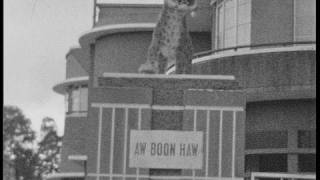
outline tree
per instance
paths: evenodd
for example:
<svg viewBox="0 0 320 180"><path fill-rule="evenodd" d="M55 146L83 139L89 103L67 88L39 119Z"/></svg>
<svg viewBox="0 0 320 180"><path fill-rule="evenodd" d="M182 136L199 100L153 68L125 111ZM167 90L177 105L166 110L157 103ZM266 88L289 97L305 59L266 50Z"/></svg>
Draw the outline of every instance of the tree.
<svg viewBox="0 0 320 180"><path fill-rule="evenodd" d="M10 106L4 106L3 109L3 156L10 160L10 162L6 162L10 167L14 169L15 175L15 179L18 180L22 179L29 180L33 179L34 175L34 170L37 165L37 156L33 149L34 142L35 138L35 132L31 128L31 124L30 120L25 117L22 112L18 107Z"/></svg>
<svg viewBox="0 0 320 180"><path fill-rule="evenodd" d="M58 171L58 164L60 161L60 154L62 141L62 137L60 137L57 133L57 127L55 122L54 119L50 118L51 117L47 117L42 120L40 139L39 146L38 154L39 153L41 167L40 165L40 175L44 175Z"/></svg>
<svg viewBox="0 0 320 180"><path fill-rule="evenodd" d="M41 180L44 175L58 171L58 164L60 160L60 153L62 137L58 136L57 131L57 127L54 119L47 117L43 119L41 127L40 139L39 143L36 143L35 133L31 128L31 121L24 116L22 112L18 107L10 106L3 106L3 163L6 175L2 177L6 180L16 179L17 180Z"/></svg>

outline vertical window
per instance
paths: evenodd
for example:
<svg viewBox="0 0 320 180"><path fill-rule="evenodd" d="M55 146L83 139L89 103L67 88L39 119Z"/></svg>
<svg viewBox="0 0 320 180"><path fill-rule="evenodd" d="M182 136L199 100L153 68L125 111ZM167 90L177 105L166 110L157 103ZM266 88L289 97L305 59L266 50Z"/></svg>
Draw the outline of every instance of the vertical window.
<svg viewBox="0 0 320 180"><path fill-rule="evenodd" d="M71 96L72 100L71 99L72 103L71 105L72 111L72 112L76 112L80 111L80 88L78 87L74 87L76 88L72 88Z"/></svg>
<svg viewBox="0 0 320 180"><path fill-rule="evenodd" d="M250 39L251 17L251 0L224 0L217 4L216 15L216 45L217 49L226 48L241 45L250 45Z"/></svg>
<svg viewBox="0 0 320 180"><path fill-rule="evenodd" d="M316 39L316 0L295 0L294 3L294 40L297 41L315 41Z"/></svg>
<svg viewBox="0 0 320 180"><path fill-rule="evenodd" d="M217 26L218 24L217 29L217 48L220 49L224 47L223 41L224 37L224 17L223 4L220 4L217 9Z"/></svg>
<svg viewBox="0 0 320 180"><path fill-rule="evenodd" d="M231 47L236 45L236 19L235 15L236 11L235 1L237 0L226 0L225 3L225 21L224 25L225 29L224 31L225 35L224 37L225 43L224 47Z"/></svg>
<svg viewBox="0 0 320 180"><path fill-rule="evenodd" d="M69 112L70 111L69 108L69 88L65 94L65 112Z"/></svg>
<svg viewBox="0 0 320 180"><path fill-rule="evenodd" d="M88 90L87 86L82 86L80 90L80 111L87 111L88 95Z"/></svg>
<svg viewBox="0 0 320 180"><path fill-rule="evenodd" d="M87 85L83 85L81 86L73 86L69 87L69 88L65 95L65 100L66 112L69 113L76 112L87 111L88 107L88 87Z"/></svg>
<svg viewBox="0 0 320 180"><path fill-rule="evenodd" d="M238 5L237 18L238 16L237 29L237 45L249 45L251 41L251 0L239 0Z"/></svg>

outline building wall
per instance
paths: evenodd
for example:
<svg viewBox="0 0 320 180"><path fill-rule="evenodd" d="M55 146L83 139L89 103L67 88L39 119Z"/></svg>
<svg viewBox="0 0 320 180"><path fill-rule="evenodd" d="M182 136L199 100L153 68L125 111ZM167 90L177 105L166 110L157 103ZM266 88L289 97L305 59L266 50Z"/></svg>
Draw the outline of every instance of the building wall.
<svg viewBox="0 0 320 180"><path fill-rule="evenodd" d="M116 149L113 156L114 158L112 162L110 158L111 156L111 132L112 124L111 126L112 118L113 108L99 108L90 106L88 112L88 118L91 121L87 121L83 124L86 127L84 132L86 145L85 147L85 151L88 156L88 173L97 173L98 159L100 159L100 173L110 173L110 165L114 164L112 169L114 173L121 174L123 169L124 126L125 118L125 108L115 108L114 113L115 128L114 133L114 148ZM92 91L89 97L89 103L109 103L150 104L152 100L152 91L147 88L103 88L102 87L89 89ZM138 109L132 108L128 110L128 128L136 129L138 125L137 121L138 119ZM141 109L141 128L146 130L150 129L150 120L151 111L148 109ZM98 148L97 150L99 139L99 122L100 118L104 121L101 122L101 158L98 157ZM127 164L128 174L134 174L136 173L135 169L128 168L128 162ZM140 174L148 174L148 171L142 170Z"/></svg>
<svg viewBox="0 0 320 180"><path fill-rule="evenodd" d="M287 96L289 91L298 93L290 98L315 97L315 93L306 93L299 90L303 89L315 91L316 81L316 52L311 50L309 51L276 52L262 53L234 56L222 57L198 63L193 65L193 74L211 74L234 75L239 82L241 86L248 90L248 93L253 93L261 92L254 95L250 101L255 100L270 100L269 95L275 94L273 95L279 94L278 98Z"/></svg>
<svg viewBox="0 0 320 180"><path fill-rule="evenodd" d="M87 119L86 112L72 112L71 107L70 109L73 99L70 93L67 92L64 95L68 94L68 100L66 100L68 104L66 108L65 120L64 135L62 144L61 157L61 162L59 166L62 173L63 172L83 172L83 163L79 162L68 160L68 155L84 155L84 146L85 148L84 133L85 127L83 124ZM66 65L66 79L88 76L88 74L79 63L77 59L73 56L69 54L66 58L67 58ZM66 91L68 91L68 89L66 86ZM80 102L80 98L79 96L79 104ZM85 82L81 84L86 84Z"/></svg>
<svg viewBox="0 0 320 180"><path fill-rule="evenodd" d="M316 103L314 99L303 99L299 100L287 100L271 101L248 103L247 106L246 131L246 149L257 149L280 148L288 148L292 150L297 147L297 140L298 130L315 130L316 124ZM293 147L290 143L291 140L295 141Z"/></svg>
<svg viewBox="0 0 320 180"><path fill-rule="evenodd" d="M151 32L136 32L132 33L118 33L103 37L97 40L95 46L95 60L94 58L95 64L94 70L95 72L95 76L99 76L106 72L119 72L136 73L140 65L146 61L147 50L152 37Z"/></svg>
<svg viewBox="0 0 320 180"><path fill-rule="evenodd" d="M60 168L61 172L83 172L83 163L79 162L68 160L68 155L84 155L84 148L85 142L83 138L83 134L85 127L83 124L87 119L86 112L82 112L82 115L77 112L72 112L71 107L70 109L73 100L70 91L69 87L65 87L66 91L64 95L68 95L68 99L65 100L67 104L66 108L64 134L62 145L61 155L61 159ZM88 74L80 64L76 58L70 54L65 58L67 58L66 63L66 79L76 78L79 77L88 76ZM80 105L80 96L79 98L79 103ZM81 83L85 85L87 83Z"/></svg>
<svg viewBox="0 0 320 180"><path fill-rule="evenodd" d="M139 68L141 64L145 63L147 59L147 54L148 48L151 42L152 36L152 32L131 32L129 33L120 33L108 35L101 38L97 40L95 46L95 50L94 71L95 77L101 76L105 72L114 72L133 73L137 73ZM209 50L211 46L210 33L204 32L192 32L191 35L194 46L194 53Z"/></svg>
<svg viewBox="0 0 320 180"><path fill-rule="evenodd" d="M61 152L61 162L60 166L61 172L83 172L83 165L81 162L71 161L73 160L68 160L68 156L73 155L84 155L85 153L85 149L86 143L84 133L86 129L85 122L87 121L87 117L85 116L76 116L76 115L72 117L68 116L67 116L65 120L65 127L63 140L62 144L63 144Z"/></svg>
<svg viewBox="0 0 320 180"><path fill-rule="evenodd" d="M75 59L72 55L68 55L70 56L67 56L66 67L66 79L78 77L84 76L88 76L88 74L80 64L76 58Z"/></svg>
<svg viewBox="0 0 320 180"><path fill-rule="evenodd" d="M316 139L315 135L316 129L316 103L315 99L300 99L298 100L289 100L269 101L249 103L247 105L246 132L246 171L266 172L288 172L292 173L303 172L315 173L315 160L310 159L310 157L315 157ZM301 132L309 132L314 135L305 135L301 136Z"/></svg>
<svg viewBox="0 0 320 180"><path fill-rule="evenodd" d="M251 28L251 45L266 43L291 42L293 41L293 0L252 0L252 4L251 21L252 21Z"/></svg>
<svg viewBox="0 0 320 180"><path fill-rule="evenodd" d="M315 99L302 99L300 100L289 100L271 101L248 103L247 106L247 113L246 126L247 132L259 131L282 130L286 131L287 130L294 129L298 130L299 129L316 129L316 103Z"/></svg>
<svg viewBox="0 0 320 180"><path fill-rule="evenodd" d="M162 5L140 5L134 4L130 5L116 4L100 4L99 7L98 21L95 26L112 25L116 24L137 23L155 23L158 21L162 7ZM187 16L187 22L189 26L190 31L201 32L210 32L211 28L210 19L211 19L210 0L202 0L198 2L198 8L196 12L196 17Z"/></svg>

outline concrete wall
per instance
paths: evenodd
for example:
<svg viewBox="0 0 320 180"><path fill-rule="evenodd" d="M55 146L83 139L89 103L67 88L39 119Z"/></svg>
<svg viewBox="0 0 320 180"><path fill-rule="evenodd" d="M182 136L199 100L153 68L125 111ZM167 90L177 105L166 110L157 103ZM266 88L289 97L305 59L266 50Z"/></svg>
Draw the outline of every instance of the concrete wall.
<svg viewBox="0 0 320 180"><path fill-rule="evenodd" d="M151 32L137 32L135 33L122 33L114 34L101 38L96 41L95 56L94 62L95 66L94 70L95 72L95 76L99 76L104 72L119 72L136 73L140 65L146 61L147 50L150 42L151 42Z"/></svg>
<svg viewBox="0 0 320 180"><path fill-rule="evenodd" d="M152 91L147 88L92 88L90 94L90 103L125 103L150 104L152 100ZM88 173L97 173L97 149L98 145L99 113L100 108L93 107L89 107L88 114L88 118L91 121L87 121L83 124L86 128L84 132L86 138L84 141L86 144L85 150L88 157ZM114 147L117 151L114 151L114 158L112 162L113 166L113 172L117 174L121 174L123 169L124 137L125 108L116 108L114 116L115 120L114 143ZM100 173L110 173L110 152L111 136L112 108L102 108L103 111L102 116L103 121L102 123L101 146L100 169ZM128 114L129 121L128 128L131 129L136 129L138 125L138 109L129 109ZM151 111L148 109L142 109L141 118L141 128L146 130L150 129L150 121ZM135 169L128 168L128 162L127 165L127 174L134 174L136 173ZM141 170L140 174L148 174L147 170Z"/></svg>
<svg viewBox="0 0 320 180"><path fill-rule="evenodd" d="M246 55L223 57L214 59L193 65L193 74L209 74L234 75L242 87L246 88L249 93L253 93L252 99L265 100L270 100L271 95L275 95L279 94L279 98L289 98L289 92L294 92L297 94L292 94L291 98L315 97L316 75L316 51L293 51L291 52L286 52L262 53ZM314 93L300 91L299 89L311 90L313 88Z"/></svg>
<svg viewBox="0 0 320 180"><path fill-rule="evenodd" d="M247 112L246 127L246 132L263 131L278 130L285 131L290 129L301 130L316 129L316 103L315 99L302 99L300 100L290 100L272 101L260 102L248 103L246 108Z"/></svg>
<svg viewBox="0 0 320 180"><path fill-rule="evenodd" d="M282 42L289 42L293 41L293 0L252 0L251 25L251 44L273 43Z"/></svg>
<svg viewBox="0 0 320 180"><path fill-rule="evenodd" d="M251 171L264 171L298 173L301 163L298 159L301 154L311 154L315 155L315 148L316 136L307 137L309 138L303 142L308 144L309 147L299 148L298 132L302 130L307 131L316 132L316 99L301 99L297 100L289 100L271 101L248 103L246 108L247 112L246 125L246 170ZM308 164L315 163L309 160Z"/></svg>
<svg viewBox="0 0 320 180"><path fill-rule="evenodd" d="M88 76L88 74L83 68L77 60L78 59L75 59L72 55L68 55L67 57L66 66L66 79L77 77L86 76Z"/></svg>
<svg viewBox="0 0 320 180"><path fill-rule="evenodd" d="M69 160L68 161L68 156L71 155L85 155L84 146L85 148L84 133L86 128L83 124L87 121L87 117L66 117L65 122L65 130L62 144L63 144L61 152L61 163L60 168L62 172L83 172L83 165L81 162L77 162Z"/></svg>
<svg viewBox="0 0 320 180"><path fill-rule="evenodd" d="M232 154L232 143L235 143L235 177L244 177L244 153L245 131L245 127L246 111L209 111L209 128L206 124L208 112L204 110L198 110L196 115L196 126L198 131L208 132L208 140L209 144L204 143L204 150L208 145L209 152L208 154L209 158L205 156L204 160L208 158L208 167L209 171L208 173L209 177L218 177L219 165L219 141L218 137L222 136L222 176L230 177L232 170L231 171L232 164L231 160ZM184 105L201 106L209 106L213 107L215 106L226 107L230 106L237 107L245 107L245 102L244 93L241 91L229 91L227 90L223 91L215 91L211 92L207 91L184 91ZM195 111L191 110L185 110L183 119L184 123L183 130L187 130L192 131L194 127L194 123ZM235 142L232 140L233 116L233 112L236 120L235 129ZM219 120L221 119L223 130L222 134L219 133ZM202 176L205 176L205 168L195 174ZM185 175L190 175L193 173L189 170L185 170ZM206 136L203 141L206 142Z"/></svg>
<svg viewBox="0 0 320 180"><path fill-rule="evenodd" d="M96 42L95 54L94 71L95 77L100 76L105 72L118 72L133 73L137 73L140 65L146 62L148 48L150 44L152 37L152 32L133 32L131 33L122 33L114 34L100 38ZM192 32L191 35L193 43L195 53L202 51L209 50L211 46L211 40L210 33L206 32Z"/></svg>
<svg viewBox="0 0 320 180"><path fill-rule="evenodd" d="M251 149L286 148L293 149L294 147L290 147L290 139L294 139L294 143L297 144L297 135L298 130L315 130L316 126L316 101L313 99L303 99L299 100L290 100L272 101L249 103L247 105L246 134L247 132L246 141L246 148ZM295 145L295 149L297 146Z"/></svg>

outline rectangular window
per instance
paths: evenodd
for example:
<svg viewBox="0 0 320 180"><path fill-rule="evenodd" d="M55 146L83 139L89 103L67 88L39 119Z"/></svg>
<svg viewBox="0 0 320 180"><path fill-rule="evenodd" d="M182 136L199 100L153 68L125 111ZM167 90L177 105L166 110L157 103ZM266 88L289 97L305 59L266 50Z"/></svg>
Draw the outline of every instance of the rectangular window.
<svg viewBox="0 0 320 180"><path fill-rule="evenodd" d="M316 0L295 0L294 3L294 40L297 41L316 41Z"/></svg>
<svg viewBox="0 0 320 180"><path fill-rule="evenodd" d="M221 3L217 9L217 48L220 49L224 47L223 41L224 37L224 15L223 6Z"/></svg>
<svg viewBox="0 0 320 180"><path fill-rule="evenodd" d="M66 92L65 95L65 111L66 113L70 111L69 108L69 92Z"/></svg>
<svg viewBox="0 0 320 180"><path fill-rule="evenodd" d="M250 45L251 39L251 0L239 0L238 7L237 15L238 19L237 26L237 46L244 45Z"/></svg>
<svg viewBox="0 0 320 180"><path fill-rule="evenodd" d="M250 23L248 24L244 24L238 25L238 30L237 34L238 40L238 45L249 45L250 43L250 35L251 37L250 32L251 25Z"/></svg>
<svg viewBox="0 0 320 180"><path fill-rule="evenodd" d="M235 4L235 0L227 0L225 3L225 26L225 32L224 30L225 35L224 39L225 43L224 48L235 46L236 42L236 25L235 8L236 10Z"/></svg>
<svg viewBox="0 0 320 180"><path fill-rule="evenodd" d="M298 155L298 168L299 172L316 172L316 154L302 154Z"/></svg>
<svg viewBox="0 0 320 180"><path fill-rule="evenodd" d="M87 111L88 108L87 107L88 103L87 105L88 101L88 87L84 86L82 86L80 90L80 111Z"/></svg>
<svg viewBox="0 0 320 180"><path fill-rule="evenodd" d="M245 172L287 172L287 154L251 154L245 156Z"/></svg>
<svg viewBox="0 0 320 180"><path fill-rule="evenodd" d="M298 148L316 148L316 130L299 130L298 133Z"/></svg>
<svg viewBox="0 0 320 180"><path fill-rule="evenodd" d="M267 154L263 155L259 155L259 171L262 172L287 172L287 154Z"/></svg>
<svg viewBox="0 0 320 180"><path fill-rule="evenodd" d="M246 138L245 143L246 141L245 148L248 149L259 149L278 148L286 148L287 146L288 136L287 131L261 131L257 132L252 132L246 133Z"/></svg>
<svg viewBox="0 0 320 180"><path fill-rule="evenodd" d="M71 104L72 112L76 112L80 111L80 88L78 87L74 87L76 88L72 88L71 95L71 99L72 103Z"/></svg>
<svg viewBox="0 0 320 180"><path fill-rule="evenodd" d="M251 21L251 0L225 0L217 3L216 14L216 48L219 49L231 47L241 45L250 45L250 39L251 33L250 35Z"/></svg>

